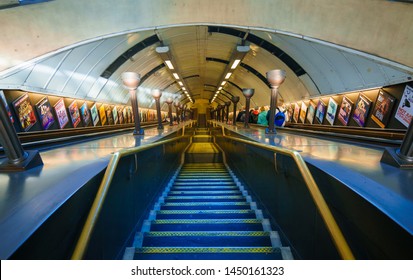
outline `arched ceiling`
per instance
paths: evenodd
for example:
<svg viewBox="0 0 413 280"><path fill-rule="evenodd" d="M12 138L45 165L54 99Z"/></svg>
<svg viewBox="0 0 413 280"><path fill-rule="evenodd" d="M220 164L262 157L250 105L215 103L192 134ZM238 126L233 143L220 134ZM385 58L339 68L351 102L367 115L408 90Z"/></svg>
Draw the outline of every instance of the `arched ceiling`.
<svg viewBox="0 0 413 280"><path fill-rule="evenodd" d="M269 105L269 86L265 79L266 72L272 69L285 69L287 74L286 80L279 90L282 98L286 103L318 96L384 86L409 81L413 74L409 68L388 63L380 58L331 44L316 41L292 34L284 34L238 27L223 27L203 25L185 25L118 34L67 47L19 68L0 76L0 89L18 89L110 103L128 103L130 94L123 88L120 76L124 71L133 71L139 73L142 78L139 89L139 102L142 107L155 107L150 93L150 89L157 88L164 90L163 99L170 97L184 99L181 88L156 51L158 46L169 46L171 54L179 70L179 75L185 81L193 100L211 100L220 82L226 68L237 45L250 45L250 50L236 69L215 101L221 104L233 95L241 97L240 107L244 104L241 88L255 88L255 94L252 98L252 106ZM189 98L185 98L184 102L189 102Z"/></svg>

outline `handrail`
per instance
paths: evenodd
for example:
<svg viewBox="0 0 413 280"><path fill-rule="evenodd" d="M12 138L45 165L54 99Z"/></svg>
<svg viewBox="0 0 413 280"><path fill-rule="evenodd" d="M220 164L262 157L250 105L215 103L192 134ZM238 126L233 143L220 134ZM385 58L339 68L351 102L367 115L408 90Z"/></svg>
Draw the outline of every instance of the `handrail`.
<svg viewBox="0 0 413 280"><path fill-rule="evenodd" d="M337 249L342 259L349 260L355 260L354 256L336 221L311 173L301 155L296 151L290 150L285 148L274 146L237 138L226 135L224 126L221 125L222 130L222 134L225 138L257 147L268 150L288 156L294 159L316 206L322 218L323 219Z"/></svg>
<svg viewBox="0 0 413 280"><path fill-rule="evenodd" d="M110 160L100 185L93 203L79 238L71 258L73 260L81 260L83 257L89 242L93 230L98 218L113 178L120 159L125 156L131 155L146 150L162 145L179 140L185 136L185 124L182 128L182 132L181 136L174 137L174 138L153 143L142 146L130 148L123 149L113 154ZM192 122L188 125L192 126Z"/></svg>

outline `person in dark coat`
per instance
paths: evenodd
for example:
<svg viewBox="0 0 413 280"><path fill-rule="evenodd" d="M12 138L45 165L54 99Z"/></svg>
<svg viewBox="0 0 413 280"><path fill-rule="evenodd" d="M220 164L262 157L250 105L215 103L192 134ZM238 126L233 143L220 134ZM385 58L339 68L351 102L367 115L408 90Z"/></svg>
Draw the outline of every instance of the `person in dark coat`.
<svg viewBox="0 0 413 280"><path fill-rule="evenodd" d="M243 107L241 111L238 114L236 120L238 122L244 122L246 113L245 107Z"/></svg>

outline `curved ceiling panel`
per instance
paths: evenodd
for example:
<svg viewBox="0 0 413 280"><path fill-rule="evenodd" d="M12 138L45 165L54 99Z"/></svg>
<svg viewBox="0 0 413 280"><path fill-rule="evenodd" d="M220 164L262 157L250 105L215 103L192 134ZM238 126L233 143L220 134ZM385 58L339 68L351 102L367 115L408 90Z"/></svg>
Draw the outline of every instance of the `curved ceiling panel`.
<svg viewBox="0 0 413 280"><path fill-rule="evenodd" d="M405 71L405 70L386 65L378 59L375 60L360 56L357 52L353 52L349 49L345 50L339 46L334 46L330 44L322 44L291 36L258 31L251 31L256 35L263 38L278 46L295 59L306 71L319 90L321 94L329 94L345 92L400 83L408 81L412 74ZM306 87L311 91L311 84ZM311 95L317 94L313 92Z"/></svg>
<svg viewBox="0 0 413 280"><path fill-rule="evenodd" d="M119 35L83 44L80 43L8 74L0 78L0 89L19 89L110 103L128 103L130 94L123 87L120 77L122 72L133 71L141 75L142 81L139 87L139 99L141 107L154 107L153 100L150 94L151 89L158 88L165 90L162 100L168 97L184 99L181 87L156 51L156 47L163 45L168 46L181 79L183 79L194 100L211 100L214 95L237 45L246 44L250 45L250 51L235 70L215 102L222 103L233 95L241 97L240 106L246 103L240 88L255 88L255 94L252 99L252 106L268 105L270 90L265 78L266 72L272 69L285 69L288 77L278 91L285 102L291 102L315 96L345 92L400 83L411 79L412 74L373 57L361 56L356 52L326 43L317 42L300 37L254 30L201 26L166 27L165 28Z"/></svg>

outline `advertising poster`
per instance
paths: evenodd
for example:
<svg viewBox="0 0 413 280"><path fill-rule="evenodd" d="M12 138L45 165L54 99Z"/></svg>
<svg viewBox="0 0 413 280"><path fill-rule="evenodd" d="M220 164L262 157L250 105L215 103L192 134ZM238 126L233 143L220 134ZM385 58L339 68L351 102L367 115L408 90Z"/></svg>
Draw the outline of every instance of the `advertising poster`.
<svg viewBox="0 0 413 280"><path fill-rule="evenodd" d="M129 123L128 115L127 108L128 107L124 107L123 110L124 121L125 123Z"/></svg>
<svg viewBox="0 0 413 280"><path fill-rule="evenodd" d="M330 96L329 102L327 108L326 119L332 126L334 123L334 122L336 115L338 107L338 103L332 98Z"/></svg>
<svg viewBox="0 0 413 280"><path fill-rule="evenodd" d="M294 111L293 118L296 124L297 123L298 123L300 108L298 104L296 102L294 105Z"/></svg>
<svg viewBox="0 0 413 280"><path fill-rule="evenodd" d="M345 126L348 124L350 116L352 110L353 104L350 99L345 96L344 95L342 102L340 106L338 117L339 121Z"/></svg>
<svg viewBox="0 0 413 280"><path fill-rule="evenodd" d="M312 101L310 101L308 109L307 118L308 122L311 124L312 124L314 119L316 107L316 104Z"/></svg>
<svg viewBox="0 0 413 280"><path fill-rule="evenodd" d="M407 85L404 91L396 113L395 118L407 127L408 127L412 119L413 113L413 88Z"/></svg>
<svg viewBox="0 0 413 280"><path fill-rule="evenodd" d="M368 98L361 94L360 94L356 102L356 106L353 115L353 119L359 126L364 127L366 123L367 118L371 104L371 102Z"/></svg>
<svg viewBox="0 0 413 280"><path fill-rule="evenodd" d="M58 119L59 125L60 128L64 128L69 121L69 120L63 99L60 99L54 106L55 111Z"/></svg>
<svg viewBox="0 0 413 280"><path fill-rule="evenodd" d="M93 126L96 126L99 121L98 113L97 108L95 103L91 108L91 114Z"/></svg>
<svg viewBox="0 0 413 280"><path fill-rule="evenodd" d="M131 107L127 107L127 113L128 123L132 123L133 121L133 119Z"/></svg>
<svg viewBox="0 0 413 280"><path fill-rule="evenodd" d="M37 121L33 108L30 102L28 94L26 93L17 99L13 102L13 106L17 116L22 129L27 132Z"/></svg>
<svg viewBox="0 0 413 280"><path fill-rule="evenodd" d="M114 121L115 126L118 122L118 115L117 108L118 107L114 106L112 112L113 117Z"/></svg>
<svg viewBox="0 0 413 280"><path fill-rule="evenodd" d="M55 121L55 119L52 112L52 107L47 97L45 97L39 101L36 105L36 107L39 117L40 117L40 121L44 130L47 130Z"/></svg>
<svg viewBox="0 0 413 280"><path fill-rule="evenodd" d="M374 109L373 110L371 118L382 128L385 128L390 118L392 110L396 100L393 96L382 90L379 90Z"/></svg>
<svg viewBox="0 0 413 280"><path fill-rule="evenodd" d="M114 120L111 107L108 105L107 107L106 105L106 110L107 120L109 125L113 125L114 124Z"/></svg>
<svg viewBox="0 0 413 280"><path fill-rule="evenodd" d="M0 99L4 101L3 102L5 106L9 117L12 123L14 123L14 120L9 107L3 91L1 89L0 91Z"/></svg>
<svg viewBox="0 0 413 280"><path fill-rule="evenodd" d="M105 125L107 120L106 115L105 106L103 105L101 105L99 109L99 115L100 117L102 127L104 125Z"/></svg>
<svg viewBox="0 0 413 280"><path fill-rule="evenodd" d="M286 121L288 122L292 122L294 109L292 106L293 105L288 104L290 105L286 106Z"/></svg>
<svg viewBox="0 0 413 280"><path fill-rule="evenodd" d="M123 124L124 122L123 109L121 108L117 108L117 111L119 120L119 124Z"/></svg>
<svg viewBox="0 0 413 280"><path fill-rule="evenodd" d="M74 101L69 105L68 110L69 108L69 114L70 114L73 126L75 128L77 127L81 120L80 118L80 114L77 103L78 102Z"/></svg>
<svg viewBox="0 0 413 280"><path fill-rule="evenodd" d="M134 123L135 120L133 112L132 107L128 107L128 109L130 113L131 123Z"/></svg>
<svg viewBox="0 0 413 280"><path fill-rule="evenodd" d="M305 123L305 121L307 110L307 104L306 106L305 102L302 102L301 106L300 115L300 119L302 123Z"/></svg>
<svg viewBox="0 0 413 280"><path fill-rule="evenodd" d="M320 99L317 105L316 114L316 118L319 123L322 124L324 119L326 108L326 106L324 102Z"/></svg>
<svg viewBox="0 0 413 280"><path fill-rule="evenodd" d="M89 125L91 118L86 102L80 107L80 113L85 127Z"/></svg>

